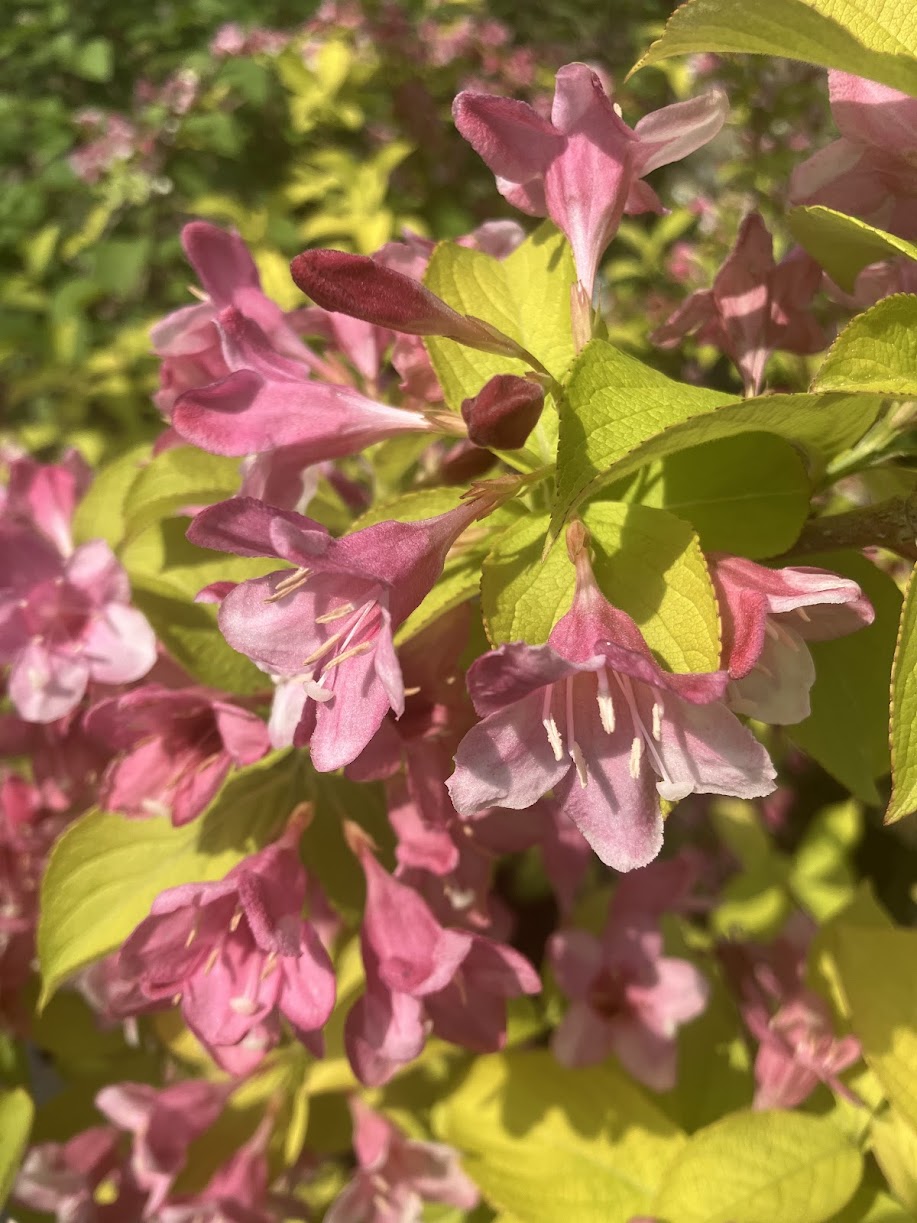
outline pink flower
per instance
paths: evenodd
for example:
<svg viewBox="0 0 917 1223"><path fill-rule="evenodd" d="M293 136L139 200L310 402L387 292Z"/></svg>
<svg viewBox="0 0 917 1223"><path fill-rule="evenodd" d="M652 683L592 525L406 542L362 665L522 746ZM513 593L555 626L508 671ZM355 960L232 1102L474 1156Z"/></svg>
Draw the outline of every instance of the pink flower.
<svg viewBox="0 0 917 1223"><path fill-rule="evenodd" d="M796 167L790 181L790 195L795 204L821 204L862 218L872 224L908 240L917 240L917 218L913 203L917 191L917 99L888 87L839 71L828 72L832 113L842 136Z"/></svg>
<svg viewBox="0 0 917 1223"><path fill-rule="evenodd" d="M118 957L118 974L134 986L123 1002L122 1015L152 1009L179 996L184 1020L221 1067L232 1073L248 1073L280 1037L279 1016L284 1015L306 1046L316 1051L322 1046L320 1032L334 1005L335 977L328 956L311 924L301 916L308 883L297 852L301 825L295 821L281 840L239 863L221 882L181 885L163 892L153 903L150 914L127 940Z"/></svg>
<svg viewBox="0 0 917 1223"><path fill-rule="evenodd" d="M95 1127L78 1134L65 1143L48 1142L32 1147L24 1160L13 1189L13 1197L30 1209L53 1213L58 1223L136 1223L142 1216L145 1194L134 1181L118 1152L119 1135L115 1129L108 1127ZM104 1182L108 1191L104 1204L96 1199L95 1192Z"/></svg>
<svg viewBox="0 0 917 1223"><path fill-rule="evenodd" d="M27 721L47 723L65 717L80 701L90 680L110 684L128 683L143 677L156 661L155 635L143 615L129 606L130 592L127 577L106 543L98 540L82 545L65 558L41 534L10 524L0 522L0 661L12 664L8 693L21 717Z"/></svg>
<svg viewBox="0 0 917 1223"><path fill-rule="evenodd" d="M599 77L586 64L572 63L558 71L550 122L525 103L466 91L457 96L453 111L458 129L496 175L498 189L511 204L530 215L549 216L566 235L573 248L579 280L590 298L601 255L617 231L623 212L662 211L656 194L640 179L653 169L684 157L712 139L723 124L728 108L725 96L718 90L666 108L642 119L633 130L626 125L602 87Z"/></svg>
<svg viewBox="0 0 917 1223"><path fill-rule="evenodd" d="M355 453L375 442L406 432L426 432L435 428L422 414L373 401L352 388L311 379L307 366L274 350L263 330L233 306L220 311L217 320L228 376L204 386L193 387L180 395L172 408L172 426L181 438L212 453L240 456L291 449L301 466Z"/></svg>
<svg viewBox="0 0 917 1223"><path fill-rule="evenodd" d="M218 791L233 765L248 765L261 758L271 748L266 727L259 717L203 688L171 689L150 683L127 694L100 702L87 714L87 729L120 752L107 769L99 787L99 801L103 808L131 816L169 815L176 826L183 825L201 813Z"/></svg>
<svg viewBox="0 0 917 1223"><path fill-rule="evenodd" d="M257 326L277 352L306 366L315 365L315 358L292 330L280 308L263 293L257 268L240 236L203 221L192 221L182 229L182 245L208 297L203 302L175 310L152 328L151 337L154 349L163 360L160 389L155 398L161 411L168 417L176 400L185 390L206 385L229 374L215 322L217 313L232 306Z"/></svg>
<svg viewBox="0 0 917 1223"><path fill-rule="evenodd" d="M747 396L760 393L766 362L776 348L799 353L817 353L827 345L828 337L809 312L810 302L821 284L822 272L817 262L797 247L777 265L773 258L771 237L758 213L750 213L743 222L734 246L715 277L712 288L691 293L665 323L654 331L650 339L662 348L673 348L689 334L696 333L698 342L711 344L730 356L742 375Z"/></svg>
<svg viewBox="0 0 917 1223"><path fill-rule="evenodd" d="M190 1144L212 1126L222 1111L226 1100L227 1088L204 1080L188 1080L159 1089L145 1083L120 1083L103 1088L96 1097L96 1105L106 1118L120 1129L133 1135L131 1170L135 1181L148 1196L143 1218L153 1217L165 1201L173 1183L185 1166Z"/></svg>
<svg viewBox="0 0 917 1223"><path fill-rule="evenodd" d="M810 713L809 693L815 678L815 667L805 641L833 639L873 623L874 610L855 582L813 567L789 567L773 570L746 559L721 555L707 557L722 616L724 655L730 678L727 699L732 710L776 725L791 724L804 720Z"/></svg>
<svg viewBox="0 0 917 1223"><path fill-rule="evenodd" d="M838 1077L861 1058L860 1044L854 1036L836 1036L831 1011L824 999L805 986L806 948L811 938L811 932L790 929L768 946L734 944L721 947L720 955L728 976L736 989L743 1019L759 1045L755 1061L756 1092L753 1107L761 1109L794 1108L803 1103L820 1082L856 1104L857 1099Z"/></svg>
<svg viewBox="0 0 917 1223"><path fill-rule="evenodd" d="M57 464L42 464L30 457L7 447L0 460L7 469L7 484L0 487L0 511L5 519L36 528L53 543L61 555L66 556L72 552L71 522L75 508L92 481L92 472L78 451L69 449Z"/></svg>
<svg viewBox="0 0 917 1223"><path fill-rule="evenodd" d="M350 1061L359 1080L373 1087L389 1080L398 1068L420 1055L430 1028L441 1038L482 1053L504 1047L507 997L540 991L540 977L523 957L511 948L477 934L442 927L419 895L384 871L370 851L365 835L353 825L347 826L352 847L358 855L366 877L367 895L361 938L367 989L346 1017L345 1042Z"/></svg>
<svg viewBox="0 0 917 1223"><path fill-rule="evenodd" d="M404 709L404 686L391 635L428 593L439 576L449 548L470 523L493 508L494 501L485 493L438 517L414 522L382 522L336 540L320 525L292 512L276 510L249 498L236 498L201 511L189 529L188 538L203 546L244 555L275 556L297 566L241 583L223 596L218 621L228 642L278 679L270 726L273 745L309 743L315 768L330 772L352 762L373 738L389 708L399 717Z"/></svg>
<svg viewBox="0 0 917 1223"><path fill-rule="evenodd" d="M545 646L510 643L479 658L468 671L468 688L482 721L465 736L456 755L456 770L447 783L457 811L466 817L494 805L524 810L552 788L566 816L573 820L603 862L623 871L646 865L658 854L663 839L660 797L674 802L691 793L719 793L752 798L773 790L775 772L765 751L721 701L727 681L725 672L686 675L665 673L654 659L632 618L607 603L592 575L584 530L578 522L568 530L568 547L578 573L573 608L556 624Z"/></svg>
<svg viewBox="0 0 917 1223"><path fill-rule="evenodd" d="M559 985L573 1002L553 1036L552 1047L559 1060L569 1066L585 1066L604 1061L612 1052L635 1078L657 1092L669 1090L675 1085L677 1064L677 1029L703 1012L709 991L705 979L688 960L664 957L662 936L652 912L636 910L616 893L611 903L601 939L583 930L559 931L549 941L549 957ZM626 878L638 885L643 874L651 875L657 863Z"/></svg>
<svg viewBox="0 0 917 1223"><path fill-rule="evenodd" d="M277 1223L279 1215L268 1203L269 1175L267 1144L274 1121L269 1110L252 1137L229 1158L211 1178L203 1190L194 1195L171 1196L156 1217L157 1223Z"/></svg>
<svg viewBox="0 0 917 1223"><path fill-rule="evenodd" d="M443 1144L408 1139L396 1126L354 1096L349 1102L354 1124L354 1145L358 1167L349 1184L332 1204L325 1217L326 1223L420 1223L424 1201L442 1202L462 1210L473 1210L480 1197L474 1184L461 1169L456 1152Z"/></svg>

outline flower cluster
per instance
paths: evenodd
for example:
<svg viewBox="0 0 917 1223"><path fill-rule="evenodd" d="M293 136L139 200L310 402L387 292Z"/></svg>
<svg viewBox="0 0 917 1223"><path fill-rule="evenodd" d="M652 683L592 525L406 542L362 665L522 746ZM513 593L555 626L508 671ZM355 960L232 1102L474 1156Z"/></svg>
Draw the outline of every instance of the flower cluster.
<svg viewBox="0 0 917 1223"><path fill-rule="evenodd" d="M736 846L710 838L723 796L753 815L778 786L782 729L810 718L820 644L869 628L876 612L857 580L751 547L736 556L679 527L680 501L654 502L590 469L575 504L559 495L585 441L565 371L604 353L590 396L616 378L635 398L657 394L605 340L598 293L603 258L625 216L664 210L646 176L708 144L726 121L727 98L717 89L628 123L594 70L577 62L558 72L550 118L524 103L466 90L455 101L456 126L494 173L501 196L525 215L548 219L531 239L513 222L489 222L447 247L409 233L370 256L310 248L291 261L303 304L286 312L264 292L255 262L238 234L194 220L181 233L200 298L155 324L163 430L152 452L120 471L120 530L91 504L105 493L75 452L47 465L7 447L0 510L0 657L6 702L0 733L0 1020L39 1049L43 1036L27 1015L38 938L47 994L59 986L151 1081L94 1084L85 1106L95 1123L65 1141L42 1137L28 1151L14 1189L22 1205L83 1223L270 1223L307 1209L328 1152L296 1128L297 1090L347 1092L354 1160L325 1216L329 1223L419 1219L428 1200L471 1211L480 1194L452 1148L401 1127L386 1087L407 1069L447 1078L468 1056L539 1044L567 1069L614 1062L650 1093L670 1093L678 1081L680 1029L702 1019L714 991L732 991L755 1050L748 1105L794 1108L821 1084L856 1101L841 1075L859 1061L860 1047L805 978L807 942L738 939L713 920L720 885L737 877ZM692 331L735 361L749 397L760 395L772 351L820 352L828 337L810 312L822 270L798 249L775 263L769 231L753 212L710 288L696 290L654 336L665 347ZM832 100L843 138L796 170L796 197L832 203L839 193L904 236L917 188L902 135L872 118L878 104L904 130L911 111L889 91L833 73ZM551 243L548 272L560 286L546 324L513 295L514 268L533 268ZM223 27L212 49L224 57L278 51L269 34ZM104 927L101 896L119 888L109 929L72 932L87 904ZM642 521L654 521L629 572L612 565ZM671 436L688 414L680 408L648 437ZM689 612L661 611L669 581ZM195 1150L210 1152L207 1178L190 1175ZM628 428L627 413L590 429Z"/></svg>

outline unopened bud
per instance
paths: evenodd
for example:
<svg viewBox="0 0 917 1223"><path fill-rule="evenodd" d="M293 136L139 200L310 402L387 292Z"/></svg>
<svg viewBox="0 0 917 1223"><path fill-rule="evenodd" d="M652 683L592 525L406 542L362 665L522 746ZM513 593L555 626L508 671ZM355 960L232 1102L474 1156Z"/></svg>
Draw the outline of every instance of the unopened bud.
<svg viewBox="0 0 917 1223"><path fill-rule="evenodd" d="M537 368L543 368L521 345L484 321L455 311L414 278L384 266L371 258L330 249L316 249L297 255L291 263L291 274L295 284L318 305L329 311L340 313L398 332L424 336L441 336L480 350L525 361Z"/></svg>
<svg viewBox="0 0 917 1223"><path fill-rule="evenodd" d="M515 375L496 375L490 379L476 396L465 400L460 410L467 425L469 439L478 446L501 450L517 449L522 446L537 423L544 406L544 390L535 383Z"/></svg>

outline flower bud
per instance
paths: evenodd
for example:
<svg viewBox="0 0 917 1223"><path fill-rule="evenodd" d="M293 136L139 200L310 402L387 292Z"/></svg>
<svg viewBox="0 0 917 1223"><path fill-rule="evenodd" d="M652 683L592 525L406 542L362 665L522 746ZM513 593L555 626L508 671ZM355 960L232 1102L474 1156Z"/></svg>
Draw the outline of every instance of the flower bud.
<svg viewBox="0 0 917 1223"><path fill-rule="evenodd" d="M291 263L291 274L295 284L318 305L329 311L341 313L405 334L441 336L480 350L523 360L541 369L539 364L515 341L484 321L455 311L414 278L384 266L371 258L328 249L316 249L297 255Z"/></svg>
<svg viewBox="0 0 917 1223"><path fill-rule="evenodd" d="M544 390L535 383L516 375L496 375L487 382L478 395L463 402L461 411L468 428L468 436L477 446L505 450L516 449L522 446L537 423L544 405Z"/></svg>

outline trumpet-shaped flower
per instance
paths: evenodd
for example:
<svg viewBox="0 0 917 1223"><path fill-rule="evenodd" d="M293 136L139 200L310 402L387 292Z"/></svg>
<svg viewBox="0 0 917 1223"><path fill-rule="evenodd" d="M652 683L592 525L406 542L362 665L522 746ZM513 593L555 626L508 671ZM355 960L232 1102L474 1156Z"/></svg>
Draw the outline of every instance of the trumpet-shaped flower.
<svg viewBox="0 0 917 1223"><path fill-rule="evenodd" d="M86 722L89 733L109 743L119 753L104 772L98 798L104 808L131 816L168 815L176 826L189 822L203 810L218 791L233 765L247 765L261 758L270 748L267 726L256 715L202 688L172 689L151 683L126 694L100 702L88 713Z"/></svg>
<svg viewBox="0 0 917 1223"><path fill-rule="evenodd" d="M731 680L727 693L728 704L735 711L774 724L792 724L804 720L810 713L809 693L815 679L815 667L805 641L830 640L871 624L874 618L874 610L856 582L813 567L790 567L774 570L740 557L709 556L711 577L717 593L723 625L724 656Z"/></svg>
<svg viewBox="0 0 917 1223"><path fill-rule="evenodd" d="M334 1202L325 1217L326 1223L420 1223L424 1201L442 1202L462 1210L473 1210L479 1199L478 1190L461 1168L455 1151L444 1144L411 1140L389 1120L371 1109L355 1096L349 1102L354 1125L353 1142L358 1166L350 1182Z"/></svg>
<svg viewBox="0 0 917 1223"><path fill-rule="evenodd" d="M237 498L203 510L189 527L188 538L204 546L245 555L275 556L296 566L239 584L222 597L219 624L229 643L278 679L278 687L271 719L273 744L309 744L316 769L329 772L352 762L372 739L390 708L399 717L404 709L404 685L391 634L430 591L440 573L449 548L472 521L492 509L493 501L484 493L435 518L411 522L382 522L336 540L315 522L294 513L276 510L248 498Z"/></svg>
<svg viewBox="0 0 917 1223"><path fill-rule="evenodd" d="M795 204L820 204L858 217L908 240L917 240L917 216L913 203L917 190L917 99L886 86L839 71L830 71L829 78L831 109L842 136L799 165L790 179L790 196Z"/></svg>
<svg viewBox="0 0 917 1223"><path fill-rule="evenodd" d="M481 721L463 739L456 756L456 770L447 784L458 813L468 816L494 805L524 810L550 789L604 863L625 871L648 864L663 844L660 798L676 801L691 793L719 793L742 797L764 796L774 788L775 771L764 749L723 704L727 673L669 674L657 664L633 619L607 603L592 575L584 530L577 522L568 530L568 548L578 570L573 606L554 628L545 646L509 643L477 660L468 671L468 687Z"/></svg>
<svg viewBox="0 0 917 1223"><path fill-rule="evenodd" d="M457 127L496 176L498 189L511 204L530 215L549 216L568 238L574 251L577 274L587 296L591 297L601 255L615 234L624 212L662 211L653 189L640 181L649 171L684 157L712 139L722 126L729 106L719 90L665 108L641 119L633 130L627 126L596 75L586 64L572 63L557 72L550 122L525 103L466 91L459 94L452 109Z"/></svg>
<svg viewBox="0 0 917 1223"><path fill-rule="evenodd" d="M540 977L526 960L513 949L476 933L442 927L416 891L390 876L377 862L362 832L350 825L347 833L365 873L368 892L360 941L366 975L366 991L347 1015L345 1041L351 1065L360 1080L370 1086L386 1082L400 1066L416 1058L423 1049L429 1029L446 1040L480 1052L495 1051L505 1044L506 998L541 990Z"/></svg>
<svg viewBox="0 0 917 1223"><path fill-rule="evenodd" d="M307 1046L320 1049L320 1032L334 1005L335 979L330 960L312 925L301 916L308 886L297 848L301 826L294 821L282 839L240 863L220 882L180 885L159 894L148 916L128 938L118 957L119 976L136 985L123 1000L124 1015L151 1009L179 998L184 1020L221 1067L233 1073L247 1073L279 1038L279 1014L285 1016Z"/></svg>
<svg viewBox="0 0 917 1223"><path fill-rule="evenodd" d="M149 671L156 659L156 637L143 615L129 606L130 592L127 577L108 545L100 539L81 545L65 558L45 537L28 528L5 522L0 530L0 661L12 664L8 694L21 717L27 721L45 723L65 717L80 701L90 680L114 685L138 680Z"/></svg>
<svg viewBox="0 0 917 1223"><path fill-rule="evenodd" d="M823 277L819 264L798 247L778 263L774 262L771 236L758 213L750 213L743 222L734 246L715 277L711 289L692 292L664 324L653 332L651 339L662 348L671 348L681 342L686 335L696 333L699 342L715 346L730 357L743 377L747 395L760 393L767 360L776 348L799 353L819 353L827 344L827 335L808 310Z"/></svg>

